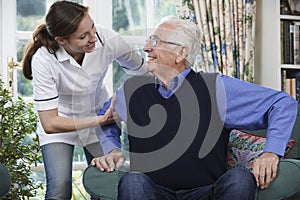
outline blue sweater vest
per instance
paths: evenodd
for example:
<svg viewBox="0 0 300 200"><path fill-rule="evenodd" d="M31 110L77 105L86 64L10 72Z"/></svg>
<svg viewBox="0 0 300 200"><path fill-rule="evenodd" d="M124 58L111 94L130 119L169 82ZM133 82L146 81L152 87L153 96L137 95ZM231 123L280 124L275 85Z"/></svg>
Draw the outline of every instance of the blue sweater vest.
<svg viewBox="0 0 300 200"><path fill-rule="evenodd" d="M226 165L225 161L228 138L228 131L224 129L217 107L216 100L216 89L215 91L216 74L202 74L191 71L177 92L168 99L163 98L158 92L154 77L148 76L137 76L129 79L125 82L124 87L127 110L127 124L130 155L131 171L138 171L143 172L153 179L157 184L174 189L189 189L212 184L226 171Z"/></svg>

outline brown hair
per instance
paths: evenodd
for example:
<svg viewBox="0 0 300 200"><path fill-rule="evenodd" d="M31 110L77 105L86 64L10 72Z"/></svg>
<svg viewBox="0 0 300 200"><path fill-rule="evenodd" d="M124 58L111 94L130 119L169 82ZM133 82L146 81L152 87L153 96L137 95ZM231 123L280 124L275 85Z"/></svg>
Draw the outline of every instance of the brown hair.
<svg viewBox="0 0 300 200"><path fill-rule="evenodd" d="M22 61L22 69L24 75L27 79L32 80L32 75L31 62L33 56L40 47L45 46L50 54L54 54L58 50L59 46L54 37L61 37L65 39L68 39L72 33L76 31L79 24L84 16L87 12L88 8L81 5L77 3L66 1L59 1L52 4L46 16L46 22L42 24L37 27L33 34L32 40L28 42L24 49L24 53Z"/></svg>

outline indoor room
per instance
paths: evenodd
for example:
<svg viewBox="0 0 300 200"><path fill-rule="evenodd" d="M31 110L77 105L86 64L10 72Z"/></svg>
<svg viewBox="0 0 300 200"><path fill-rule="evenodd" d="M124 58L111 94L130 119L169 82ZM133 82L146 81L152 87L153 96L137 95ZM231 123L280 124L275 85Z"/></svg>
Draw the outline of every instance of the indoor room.
<svg viewBox="0 0 300 200"><path fill-rule="evenodd" d="M300 200L300 119L298 111L300 96L300 0L96 0L0 0L0 144L0 199L28 199L32 200L51 199L85 200L90 199L171 199L174 194L174 199L237 199L246 197L258 200ZM235 186L225 192L213 187L213 183L223 184L222 176L231 173L237 173L246 180L231 180ZM149 188L143 188L143 181L147 181L149 177L155 192L151 193ZM247 183L248 192L243 192L243 183ZM147 177L135 177L135 171ZM231 191L237 188L241 195ZM241 175L240 168L246 175Z"/></svg>

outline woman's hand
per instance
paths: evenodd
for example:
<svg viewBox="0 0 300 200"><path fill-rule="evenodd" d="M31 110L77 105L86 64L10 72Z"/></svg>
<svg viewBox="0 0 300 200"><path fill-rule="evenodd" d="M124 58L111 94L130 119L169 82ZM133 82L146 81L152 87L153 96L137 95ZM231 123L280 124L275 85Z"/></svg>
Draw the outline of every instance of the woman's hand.
<svg viewBox="0 0 300 200"><path fill-rule="evenodd" d="M112 98L112 100L110 106L106 111L104 115L102 115L98 116L99 124L100 125L104 125L117 122L121 120L119 116L115 111L114 113L114 109L116 101L116 97L115 94Z"/></svg>
<svg viewBox="0 0 300 200"><path fill-rule="evenodd" d="M91 165L96 166L99 170L104 171L111 172L115 170L117 168L121 168L125 161L125 158L122 152L118 149L114 149L109 153L103 156L95 158L91 161Z"/></svg>

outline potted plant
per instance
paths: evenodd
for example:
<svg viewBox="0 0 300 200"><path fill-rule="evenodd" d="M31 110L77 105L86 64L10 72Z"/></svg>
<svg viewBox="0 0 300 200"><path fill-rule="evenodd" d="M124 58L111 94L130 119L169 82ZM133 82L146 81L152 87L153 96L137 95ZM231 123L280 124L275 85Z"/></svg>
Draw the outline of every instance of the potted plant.
<svg viewBox="0 0 300 200"><path fill-rule="evenodd" d="M29 165L37 164L40 160L42 156L38 153L39 147L37 136L34 133L36 129L36 124L38 119L36 114L34 111L32 103L25 102L22 97L13 98L10 94L8 90L4 88L1 79L0 82L0 157L0 162L6 166L10 174L11 182L11 187L8 193L2 199L12 199L16 200L21 199L29 199L29 197L35 197L37 189L42 188L42 184L37 184L32 177L32 172Z"/></svg>

